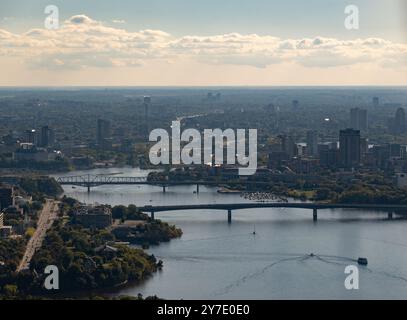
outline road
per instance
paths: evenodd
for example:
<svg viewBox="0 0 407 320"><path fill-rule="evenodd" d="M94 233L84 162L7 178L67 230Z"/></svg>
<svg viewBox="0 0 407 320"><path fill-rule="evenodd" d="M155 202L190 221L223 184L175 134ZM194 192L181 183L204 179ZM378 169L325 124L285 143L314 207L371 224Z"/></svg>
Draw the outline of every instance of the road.
<svg viewBox="0 0 407 320"><path fill-rule="evenodd" d="M34 254L41 246L42 242L45 237L47 231L52 225L54 221L57 217L58 211L58 202L53 200L47 199L45 203L38 219L37 228L28 243L23 257L17 269L17 273L23 270L29 269L30 262Z"/></svg>

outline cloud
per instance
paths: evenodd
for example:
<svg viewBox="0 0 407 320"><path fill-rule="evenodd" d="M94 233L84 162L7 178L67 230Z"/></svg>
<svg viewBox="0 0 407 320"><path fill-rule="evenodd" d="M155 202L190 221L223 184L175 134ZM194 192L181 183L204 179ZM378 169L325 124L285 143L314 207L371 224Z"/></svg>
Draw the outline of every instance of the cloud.
<svg viewBox="0 0 407 320"><path fill-rule="evenodd" d="M124 20L119 19L116 19L112 20L113 23L118 24L124 24L127 22Z"/></svg>
<svg viewBox="0 0 407 320"><path fill-rule="evenodd" d="M283 39L269 35L245 34L234 33L206 36L187 35L178 38L161 30L144 30L137 32L131 32L119 27L110 27L85 15L75 15L63 22L58 30L33 29L21 34L16 34L0 29L0 57L17 57L33 69L65 69L134 67L138 67L152 61L183 61L183 59L194 60L202 64L249 66L257 68L264 68L270 65L285 63L295 64L309 68L329 68L368 63L397 70L407 65L407 44L393 42L378 38L343 40L332 38L321 37L294 39ZM120 24L123 20L113 20Z"/></svg>
<svg viewBox="0 0 407 320"><path fill-rule="evenodd" d="M94 20L93 20L85 15L77 15L73 16L64 23L70 24L83 25L99 24Z"/></svg>

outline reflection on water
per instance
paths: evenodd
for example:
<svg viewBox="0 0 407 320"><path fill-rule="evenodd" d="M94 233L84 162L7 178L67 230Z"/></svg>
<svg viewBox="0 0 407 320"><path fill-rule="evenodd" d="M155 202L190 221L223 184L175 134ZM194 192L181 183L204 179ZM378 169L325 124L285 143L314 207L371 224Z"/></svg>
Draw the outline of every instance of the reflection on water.
<svg viewBox="0 0 407 320"><path fill-rule="evenodd" d="M148 250L164 262L164 269L140 285L123 289L118 294L132 294L157 295L164 298L215 299L326 299L380 298L407 299L407 220L385 220L386 215L372 212L349 210L327 210L319 212L319 221L313 224L311 211L303 209L276 208L272 209L248 209L233 212L233 224L227 225L227 212L205 210L166 212L155 214L159 218L175 224L184 230L183 237L152 248ZM164 194L161 188L148 186L102 186L95 188L88 195L85 188L65 186L66 194L84 202L95 202L112 204L161 205L166 204L248 202L237 194L218 194L214 188L200 187L200 194L194 194L195 186L170 187ZM368 257L369 267L359 267L360 279L360 290L349 291L344 288L345 266L355 264L358 257ZM147 171L125 168L68 173L67 175L113 173L124 176L145 176ZM257 232L253 236L254 225Z"/></svg>

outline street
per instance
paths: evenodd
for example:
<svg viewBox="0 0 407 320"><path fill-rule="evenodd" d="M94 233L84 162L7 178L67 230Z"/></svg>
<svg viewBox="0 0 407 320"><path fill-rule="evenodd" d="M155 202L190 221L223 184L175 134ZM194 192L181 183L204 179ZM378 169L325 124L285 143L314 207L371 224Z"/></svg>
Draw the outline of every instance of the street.
<svg viewBox="0 0 407 320"><path fill-rule="evenodd" d="M47 231L52 225L54 221L57 217L58 209L58 202L53 200L47 199L41 212L37 223L37 227L34 234L29 241L27 245L26 250L18 268L17 267L17 272L24 270L29 269L30 262L36 250L40 248Z"/></svg>

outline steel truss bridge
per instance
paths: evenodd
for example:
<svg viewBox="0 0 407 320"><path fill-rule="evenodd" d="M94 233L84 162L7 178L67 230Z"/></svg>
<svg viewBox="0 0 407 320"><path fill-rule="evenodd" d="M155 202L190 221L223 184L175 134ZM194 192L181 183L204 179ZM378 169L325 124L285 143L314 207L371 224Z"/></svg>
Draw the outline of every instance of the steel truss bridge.
<svg viewBox="0 0 407 320"><path fill-rule="evenodd" d="M166 188L170 186L191 185L196 185L196 190L199 194L199 186L202 185L212 186L227 185L244 185L249 187L253 187L261 185L268 185L270 182L254 181L214 181L210 180L190 181L165 181L150 181L145 177L126 177L106 175L94 175L86 174L88 175L71 176L57 177L56 180L60 185L69 185L86 187L89 193L91 188L103 185L153 185L162 187L164 192L166 192Z"/></svg>

